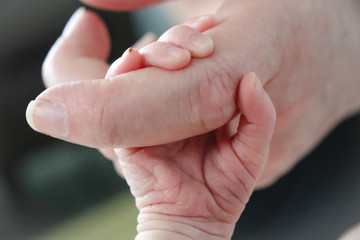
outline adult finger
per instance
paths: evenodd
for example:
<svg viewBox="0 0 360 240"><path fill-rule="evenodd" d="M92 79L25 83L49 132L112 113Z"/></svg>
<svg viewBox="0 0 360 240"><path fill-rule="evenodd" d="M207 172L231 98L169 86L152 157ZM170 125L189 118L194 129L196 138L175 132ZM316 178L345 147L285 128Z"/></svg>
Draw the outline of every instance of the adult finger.
<svg viewBox="0 0 360 240"><path fill-rule="evenodd" d="M48 87L66 82L77 81L81 80L102 78L106 73L109 67L106 61L108 57L110 49L110 38L105 25L101 19L93 12L84 10L86 8L79 8L73 15L68 22L62 34L51 49L44 62L43 67L43 78L45 83ZM103 149L99 151L106 157L116 162L116 156L112 149Z"/></svg>
<svg viewBox="0 0 360 240"><path fill-rule="evenodd" d="M97 14L91 11L85 10L85 8L79 8L70 19L64 30L62 35L58 39L48 54L43 65L43 76L45 85L49 87L60 83L83 80L92 79L104 78L109 66L106 61L109 55L110 49L110 38L106 27L104 23Z"/></svg>
<svg viewBox="0 0 360 240"><path fill-rule="evenodd" d="M167 0L80 0L84 3L94 7L99 8L110 10L130 10L139 8L151 5L152 4L159 3Z"/></svg>
<svg viewBox="0 0 360 240"><path fill-rule="evenodd" d="M125 147L146 146L170 142L204 133L221 126L232 117L237 108L233 101L236 82L228 78L227 74L221 73L216 62L206 61L202 64L196 64L180 71L173 72L152 68L147 68L118 76L110 80L81 81L55 86L45 91L33 102L29 106L27 112L27 118L30 125L36 130L67 141L98 148L111 147ZM209 76L216 79L213 84L209 84Z"/></svg>

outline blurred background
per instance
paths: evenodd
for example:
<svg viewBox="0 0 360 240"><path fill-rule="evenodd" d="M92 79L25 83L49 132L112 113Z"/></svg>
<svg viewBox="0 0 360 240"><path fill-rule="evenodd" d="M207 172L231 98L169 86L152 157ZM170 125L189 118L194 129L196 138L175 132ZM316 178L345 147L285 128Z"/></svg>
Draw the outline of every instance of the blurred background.
<svg viewBox="0 0 360 240"><path fill-rule="evenodd" d="M44 0L0 0L0 7L0 184L0 239L8 240L39 239L131 239L135 236L137 211L126 182L117 175L111 163L95 150L63 142L35 132L26 124L25 111L28 103L44 90L41 74L42 63L50 48L62 32L65 25L76 9L83 5L77 0L48 1ZM112 50L109 62L114 61L146 31L160 33L170 26L166 21L158 21L159 14L144 22L148 11L154 11L155 7L132 13L103 11L92 9L101 16L109 28L112 41Z"/></svg>
<svg viewBox="0 0 360 240"><path fill-rule="evenodd" d="M95 150L65 143L37 133L30 129L25 120L25 110L28 102L36 97L44 88L41 77L41 69L42 63L48 51L54 42L61 33L64 26L72 14L81 4L75 0L52 1L38 0L1 0L0 8L0 137L0 239L38 239L54 229L59 229L69 221L74 221L70 226L76 226L77 217L81 218L85 214L93 215L102 214L112 204L124 209L122 214L103 221L102 225L126 214L132 216L125 222L132 223L131 227L116 221L126 229L124 233L131 234L135 233L136 212L132 198L127 196L128 190L126 183L117 176L110 161L106 160ZM135 41L128 14L124 13L98 12L112 29L116 29L111 34L114 44L114 49L110 59L114 59ZM93 233L89 228L101 223L88 222L86 226L86 232ZM70 238L63 237L59 239L80 239L74 236ZM123 202L111 200L124 197ZM107 203L105 208L100 207ZM92 239L105 239L96 237Z"/></svg>
<svg viewBox="0 0 360 240"><path fill-rule="evenodd" d="M61 33L64 26L72 14L81 4L75 0L49 1L43 0L1 0L0 5L0 202L0 239L8 240L37 239L47 240L60 239L101 239L105 240L120 239L131 239L135 236L136 211L132 197L125 182L117 176L110 161L106 160L95 150L59 141L37 133L30 129L25 120L25 110L28 103L44 90L41 77L41 65L49 49ZM330 136L289 174L272 187L254 194L236 229L237 235L244 239L335 239L346 229L360 220L360 116L355 116L341 124ZM144 29L160 33L169 26L165 21L159 21L153 17L148 21L140 20L147 14L141 11L134 14L97 11L109 26L113 44L113 50L110 61L115 59L139 37Z"/></svg>

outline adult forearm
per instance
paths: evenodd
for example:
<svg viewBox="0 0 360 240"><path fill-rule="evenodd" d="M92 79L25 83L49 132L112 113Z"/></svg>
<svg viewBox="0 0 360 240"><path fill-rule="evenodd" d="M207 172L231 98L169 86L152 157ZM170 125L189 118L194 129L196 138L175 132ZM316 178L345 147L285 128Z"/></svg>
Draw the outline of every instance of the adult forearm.
<svg viewBox="0 0 360 240"><path fill-rule="evenodd" d="M338 99L337 107L342 110L342 117L345 118L359 112L360 110L360 33L360 28L358 27L360 23L360 0L349 0L347 1L334 1L337 6L337 11L333 18L333 26L337 28L336 34L338 35L338 40L334 44L334 51L337 55L337 59L338 59L332 67L340 69L337 84L335 84L331 94L333 99Z"/></svg>

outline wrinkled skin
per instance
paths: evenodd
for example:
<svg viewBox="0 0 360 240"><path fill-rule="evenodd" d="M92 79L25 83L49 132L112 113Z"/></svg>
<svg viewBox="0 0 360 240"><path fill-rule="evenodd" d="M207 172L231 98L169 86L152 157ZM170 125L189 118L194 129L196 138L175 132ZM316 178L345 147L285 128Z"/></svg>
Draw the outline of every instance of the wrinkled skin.
<svg viewBox="0 0 360 240"><path fill-rule="evenodd" d="M258 93L254 86L254 74L249 74L243 80L240 86L238 104L241 112L240 123L238 117L228 124L212 133L169 144L153 147L130 149L114 149L119 159L118 164L134 195L140 212L137 239L230 239L236 223L242 212L255 186L256 180L259 176L264 166L268 156L270 141L275 123L275 111L270 99L264 91ZM261 88L261 84L258 80L257 85Z"/></svg>
<svg viewBox="0 0 360 240"><path fill-rule="evenodd" d="M254 74L249 74L241 81L237 98L239 110L242 114L221 128L212 133L169 144L151 147L131 149L111 149L117 154L113 157L117 169L130 185L132 193L135 197L140 213L138 217L139 222L137 239L230 239L235 225L243 210L255 186L256 181L262 170L268 157L270 141L275 124L275 109L270 99L263 89L260 82ZM133 66L140 66L144 61L137 49L127 52L111 66L107 75L110 76L136 70ZM185 44L187 38L182 39L188 29L181 27L172 28L171 37ZM161 57L163 53L156 46L164 43L154 42L144 47L149 49L150 55ZM210 18L205 19L199 24L195 24L200 28L208 23ZM158 67L168 67L173 65L169 62Z"/></svg>
<svg viewBox="0 0 360 240"><path fill-rule="evenodd" d="M359 48L360 30L354 22L359 22L358 2L354 0L338 1L281 1L274 5L272 1L225 1L217 15L223 22L206 33L214 40L216 48L212 56L203 61L193 61L189 68L173 73L150 69L127 75L119 76L119 81L92 81L67 84L50 89L39 96L38 100L55 103L66 109L69 119L69 134L61 139L81 144L101 148L117 146L129 146L154 145L170 142L205 133L220 127L230 120L236 110L233 100L235 95L234 88L246 72L254 71L259 74L277 109L278 120L271 148L270 159L262 177L258 183L259 187L267 186L287 172L327 134L337 123L360 109L359 90L359 71L360 52ZM96 18L91 18L73 36L63 37L59 40L44 65L45 81L49 87L66 81L90 79L101 79L106 73L108 66L105 62L110 46L103 26ZM124 105L121 100L114 103L110 100L119 98L131 101L133 105ZM129 92L136 88L140 98L133 99ZM116 117L119 112L130 117L124 118ZM208 99L213 99L215 90L217 99L209 104ZM215 118L212 112L219 109L222 109ZM119 8L123 2L113 0L112 4L116 3ZM144 102L152 102L152 107L144 106ZM196 105L196 108L187 108L188 104ZM224 84L216 84L219 77ZM103 1L88 0L87 3ZM103 112L102 118L95 117ZM147 79L144 84L141 79ZM150 87L153 91L147 92Z"/></svg>
<svg viewBox="0 0 360 240"><path fill-rule="evenodd" d="M355 26L359 21L359 1L352 1L303 1L299 3L292 1L282 2L280 8L266 7L267 1L258 1L252 5L264 5L256 8L260 11L256 16L263 16L268 10L274 19L270 19L269 24L277 17L282 17L279 30L275 27L273 31L284 35L291 33L285 37L293 39L279 48L283 58L282 63L277 70L277 74L272 74L266 78L266 88L275 102L278 114L278 121L272 145L270 160L261 179L257 182L260 188L271 184L288 171L306 154L340 121L350 115L359 111L359 82L359 77L358 63L360 59L360 30ZM181 2L176 3L176 15L189 14L188 7L192 5L192 1L183 1L184 8L181 10ZM218 7L220 1L205 1ZM121 7L122 1L116 1L117 7ZM248 62L251 58L251 53L245 58ZM197 5L202 5L201 1L197 1ZM89 0L88 2L98 2L95 0ZM269 54L270 48L265 48ZM193 7L190 12L194 12Z"/></svg>
<svg viewBox="0 0 360 240"><path fill-rule="evenodd" d="M222 146L229 147L229 139L223 145L216 141L213 132L231 121L239 109L235 101L240 81L247 72L254 71L258 73L275 105L278 117L268 162L261 177L257 182L259 188L271 184L290 169L307 153L340 121L360 109L359 89L360 33L356 23L360 21L358 2L354 0L336 1L307 0L303 1L283 0L274 4L271 0L253 1L228 1L216 12L222 23L206 32L214 41L216 47L212 56L205 59L192 61L189 67L175 72L170 72L151 68L122 75L110 80L81 81L58 85L49 89L39 96L36 100L54 103L66 110L69 121L69 134L65 136L54 136L69 141L98 148L131 147L162 144L203 134L196 140L184 142L132 152L117 151L121 160L121 168L126 168L127 179L135 167L144 170L144 176L151 169L158 171L173 183L178 183L181 175L175 173L190 161L197 163L197 169L204 169L205 159L222 160L213 156L214 151L208 151ZM93 79L103 79L109 66L105 62L110 47L103 26L96 18L92 18L71 36L64 36L60 39L44 65L45 82L50 86L69 81ZM237 214L228 219L236 219L244 206L239 199L235 207ZM161 167L153 168L139 161L143 157L148 158L150 163ZM138 201L139 208L152 204L150 199ZM134 194L138 199L148 194L142 194L132 187ZM195 168L184 171L187 180ZM156 181L155 175L148 174L149 182ZM172 156L161 154L161 149L167 149ZM160 190L167 189L162 180L158 186ZM118 9L123 2L112 0ZM144 207L142 216L146 217L149 208ZM173 165L168 167L166 159L172 159ZM174 223L194 220L188 216L187 220L182 219ZM140 4L129 8L142 6L141 1L130 1ZM216 218L212 211L206 218ZM192 185L187 187L189 192L195 191ZM206 178L198 177L194 179L204 182ZM206 155L200 159L198 150ZM204 212L197 212L196 216L204 216ZM130 94L135 89L137 93L136 97ZM191 149L194 144L202 148ZM184 185L174 184L174 189ZM193 227L203 229L192 222ZM173 216L181 217L172 210ZM184 155L184 150L193 153ZM203 184L198 189L206 190ZM183 155L184 162L178 159ZM149 213L162 213L158 210ZM41 125L36 126L41 132ZM42 131L53 136L51 132ZM35 125L40 122L34 119ZM158 189L152 189L156 194ZM211 201L214 197L205 199Z"/></svg>

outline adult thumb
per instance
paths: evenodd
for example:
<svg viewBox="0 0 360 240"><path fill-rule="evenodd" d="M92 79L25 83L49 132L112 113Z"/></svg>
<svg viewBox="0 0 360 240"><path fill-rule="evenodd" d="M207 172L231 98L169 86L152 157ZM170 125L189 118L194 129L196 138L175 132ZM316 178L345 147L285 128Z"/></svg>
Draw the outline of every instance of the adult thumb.
<svg viewBox="0 0 360 240"><path fill-rule="evenodd" d="M261 38L254 40L252 36L244 33L248 31L261 31L261 25L257 24L254 29L253 22L240 18L244 24L243 28L233 26L239 24L239 16L235 14L231 17L226 18L221 24L206 32L214 41L216 47L213 54L209 57L204 59L193 59L187 68L177 71L170 71L154 68L147 68L121 75L109 80L102 79L96 80L79 81L58 85L48 89L30 103L27 112L27 120L34 129L46 134L71 142L96 148L117 147L130 147L149 146L173 142L209 132L221 127L231 120L238 110L236 100L238 94L237 90L244 73L252 69L256 70L265 81L270 78L274 72L276 64L269 66L262 62L277 59L270 54L261 55L262 51L256 51L256 57L247 57L254 55L253 50L261 45ZM262 61L256 61L261 57Z"/></svg>
<svg viewBox="0 0 360 240"><path fill-rule="evenodd" d="M236 82L229 79L224 80L217 71L211 78L219 78L218 81L208 79L209 75L209 68L212 72L217 67L207 64L193 64L196 65L183 70L174 72L153 68L148 68L120 75L110 80L103 79L82 81L60 84L46 90L30 103L27 110L27 122L37 131L71 142L96 148L113 147L128 147L147 146L168 143L208 132L222 126L236 113L236 104L233 100L236 94Z"/></svg>

